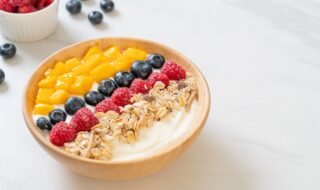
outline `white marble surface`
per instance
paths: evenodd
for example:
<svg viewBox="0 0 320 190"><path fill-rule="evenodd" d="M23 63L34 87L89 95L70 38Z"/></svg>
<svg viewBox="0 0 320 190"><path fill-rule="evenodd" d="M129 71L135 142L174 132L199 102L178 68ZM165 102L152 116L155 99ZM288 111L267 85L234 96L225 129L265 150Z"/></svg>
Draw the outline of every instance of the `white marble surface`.
<svg viewBox="0 0 320 190"><path fill-rule="evenodd" d="M61 1L60 18L60 25L55 34L43 41L27 44L17 43L18 55L13 59L6 61L0 60L0 67L7 73L6 82L0 86L0 190L34 190L39 189L60 190L111 189L115 190L178 189L256 190L320 190L320 116L320 2L316 0L166 0L157 1L137 0L117 0L116 11L109 15L105 15L104 24L97 27L91 27L84 14L73 17L68 15L64 8L65 1ZM113 182L93 180L70 172L46 154L37 144L26 129L21 112L21 101L22 91L28 77L41 61L55 51L69 44L83 40L103 36L127 36L151 39L168 45L184 53L200 67L208 79L212 94L212 109L206 127L194 145L178 160L171 166L151 176L140 179L123 182ZM85 14L91 9L98 9L98 1L89 0L83 4ZM0 38L1 44L7 40Z"/></svg>

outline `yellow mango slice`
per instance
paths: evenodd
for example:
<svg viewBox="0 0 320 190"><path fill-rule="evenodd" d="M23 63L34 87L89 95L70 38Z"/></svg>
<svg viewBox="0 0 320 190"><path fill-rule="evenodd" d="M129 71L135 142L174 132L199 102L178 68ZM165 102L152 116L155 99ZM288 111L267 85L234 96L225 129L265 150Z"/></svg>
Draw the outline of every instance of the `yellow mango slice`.
<svg viewBox="0 0 320 190"><path fill-rule="evenodd" d="M106 60L104 56L101 54L95 54L91 56L85 61L84 60L84 64L87 65L90 70L91 70L102 63Z"/></svg>
<svg viewBox="0 0 320 190"><path fill-rule="evenodd" d="M65 73L67 74L60 75L57 80L55 87L56 89L60 89L65 90L67 91L74 81L75 79L75 77L73 73Z"/></svg>
<svg viewBox="0 0 320 190"><path fill-rule="evenodd" d="M112 62L111 61L111 65L115 67L117 71L125 71L130 69L132 63L132 59L124 55L120 55L117 59Z"/></svg>
<svg viewBox="0 0 320 190"><path fill-rule="evenodd" d="M75 58L72 58L68 60L65 62L65 64L68 70L69 68L70 72L72 69L81 64L79 59Z"/></svg>
<svg viewBox="0 0 320 190"><path fill-rule="evenodd" d="M112 61L116 59L117 57L121 55L121 53L120 49L116 46L111 46L111 47L104 51L103 53L105 57L106 57L108 61Z"/></svg>
<svg viewBox="0 0 320 190"><path fill-rule="evenodd" d="M40 88L38 91L38 93L36 99L36 104L42 103L45 104L49 104L51 103L50 99L51 95L55 92L55 90L50 88Z"/></svg>
<svg viewBox="0 0 320 190"><path fill-rule="evenodd" d="M46 115L50 113L54 108L53 105L47 104L36 104L33 111L33 114Z"/></svg>
<svg viewBox="0 0 320 190"><path fill-rule="evenodd" d="M97 47L91 47L87 52L83 58L84 61L86 61L93 55L97 54L101 54L103 52Z"/></svg>
<svg viewBox="0 0 320 190"><path fill-rule="evenodd" d="M147 56L147 52L146 52L143 50L131 47L127 48L123 53L124 55L129 57L133 60L145 60Z"/></svg>
<svg viewBox="0 0 320 190"><path fill-rule="evenodd" d="M50 100L52 104L64 104L70 96L69 93L68 94L65 90L59 89L57 90L51 95Z"/></svg>
<svg viewBox="0 0 320 190"><path fill-rule="evenodd" d="M106 62L96 67L95 69L91 70L90 75L96 82L100 82L101 80L109 78L114 76L117 70L111 65L111 63Z"/></svg>
<svg viewBox="0 0 320 190"><path fill-rule="evenodd" d="M81 65L83 64L80 65L76 67L72 70L74 75L77 76L83 75L84 76L88 76L90 71L90 69L88 65Z"/></svg>
<svg viewBox="0 0 320 190"><path fill-rule="evenodd" d="M70 70L69 70L63 62L60 62L56 63L56 64L53 70L50 74L50 75L54 75L56 76L72 71Z"/></svg>
<svg viewBox="0 0 320 190"><path fill-rule="evenodd" d="M74 82L70 87L69 92L75 94L79 95L83 95L84 94L90 90L92 85L94 81L92 78L93 77L85 76L77 76L75 81Z"/></svg>
<svg viewBox="0 0 320 190"><path fill-rule="evenodd" d="M38 87L41 88L52 88L54 87L58 77L56 76L47 76L47 77L43 79L38 83Z"/></svg>

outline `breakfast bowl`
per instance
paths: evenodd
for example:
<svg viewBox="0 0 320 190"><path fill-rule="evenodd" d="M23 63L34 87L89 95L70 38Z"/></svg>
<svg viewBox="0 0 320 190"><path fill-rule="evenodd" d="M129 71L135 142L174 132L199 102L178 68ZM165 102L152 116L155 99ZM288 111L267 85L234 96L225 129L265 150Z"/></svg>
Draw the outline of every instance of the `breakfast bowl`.
<svg viewBox="0 0 320 190"><path fill-rule="evenodd" d="M49 57L40 64L30 78L25 89L22 102L23 106L23 114L27 127L34 138L43 149L56 160L74 172L93 178L108 180L116 180L131 179L149 175L167 166L178 158L182 153L186 151L195 140L205 125L210 109L210 94L208 85L201 71L187 58L178 52L164 45L152 41L140 39L128 38L102 38L82 42L74 44L60 50ZM97 47L101 49L106 49L112 46L116 46L121 49L125 49L131 47L142 49L149 53L157 53L163 55L167 60L171 60L177 63L186 70L189 74L193 76L195 80L197 93L197 103L193 113L187 118L181 119L186 121L183 126L187 128L183 133L167 141L163 140L163 146L159 147L149 154L144 154L142 149L140 156L127 159L103 160L91 159L71 154L60 147L56 146L49 141L45 133L37 127L33 118L33 111L38 89L37 85L49 68L53 68L57 62L65 61L71 58L77 58L81 59L91 47Z"/></svg>
<svg viewBox="0 0 320 190"><path fill-rule="evenodd" d="M8 12L0 10L0 31L2 35L10 40L20 42L31 42L41 40L47 37L53 33L56 29L58 24L58 14L59 0L53 0L49 5L39 10L33 12L27 13L16 13Z"/></svg>

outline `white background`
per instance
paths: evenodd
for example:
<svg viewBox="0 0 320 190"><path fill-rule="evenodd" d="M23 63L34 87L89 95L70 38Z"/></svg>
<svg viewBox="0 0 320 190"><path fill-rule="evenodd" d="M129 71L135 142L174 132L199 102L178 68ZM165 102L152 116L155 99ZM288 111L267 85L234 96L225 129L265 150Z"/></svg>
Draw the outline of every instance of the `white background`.
<svg viewBox="0 0 320 190"><path fill-rule="evenodd" d="M316 0L156 0L115 0L116 9L113 13L104 15L104 23L96 27L91 26L86 17L89 10L99 9L97 0L84 1L82 15L70 16L65 9L65 1L61 1L59 17L60 25L55 33L47 39L36 43L16 43L18 51L17 57L5 61L0 59L0 66L6 73L6 83L0 86L0 190L35 190L39 189L62 190L100 190L105 189L120 190L173 189L260 190L320 190L320 111L320 2ZM151 176L135 180L120 182L99 181L80 176L69 171L46 154L29 134L22 118L21 107L22 92L28 78L38 64L55 51L67 45L83 40L107 36L124 36L150 39L171 46L184 54L200 67L209 82L212 95L212 109L206 126L194 145L179 159L171 166ZM8 42L4 38L0 38L1 43Z"/></svg>

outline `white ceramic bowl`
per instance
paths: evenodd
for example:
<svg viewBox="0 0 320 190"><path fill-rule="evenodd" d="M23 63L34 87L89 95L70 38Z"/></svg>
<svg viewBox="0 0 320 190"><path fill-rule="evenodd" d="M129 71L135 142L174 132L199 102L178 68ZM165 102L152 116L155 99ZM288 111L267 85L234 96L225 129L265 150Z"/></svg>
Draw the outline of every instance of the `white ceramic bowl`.
<svg viewBox="0 0 320 190"><path fill-rule="evenodd" d="M0 31L2 35L10 40L20 42L28 42L37 41L43 39L47 37L54 32L57 26L58 22L58 10L59 0L54 0L50 5L38 11L30 13L22 14L5 12L0 10Z"/></svg>

